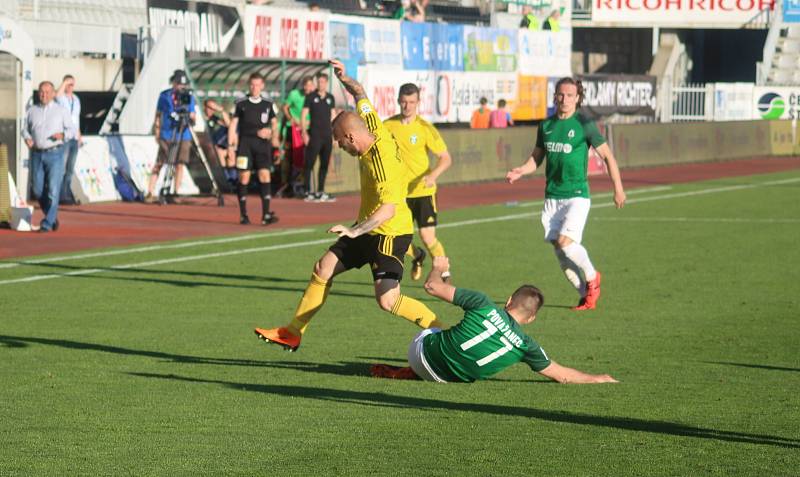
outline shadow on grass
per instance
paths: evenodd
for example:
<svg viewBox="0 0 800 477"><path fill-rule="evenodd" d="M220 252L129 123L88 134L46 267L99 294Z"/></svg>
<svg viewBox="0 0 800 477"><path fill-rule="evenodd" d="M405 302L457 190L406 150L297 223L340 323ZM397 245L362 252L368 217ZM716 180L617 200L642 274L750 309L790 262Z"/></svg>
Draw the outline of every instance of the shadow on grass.
<svg viewBox="0 0 800 477"><path fill-rule="evenodd" d="M290 283L307 284L309 280L293 279L287 279L282 277L249 275L234 275L203 272L167 270L156 270L145 268L84 267L59 264L43 263L39 263L35 265L79 272L83 270L96 270L104 272L123 273L131 273L174 275L184 275L192 277L199 277L253 281L271 283ZM305 291L305 287L293 287L270 285L259 285L220 283L209 281L202 281L175 279L150 278L130 276L113 276L103 275L103 279L162 284L181 287L206 287L229 288L251 290L289 292L301 295ZM341 280L337 277L333 281L333 285L329 294L335 296L375 299L374 293L366 294L342 291L336 287L337 284L344 285L362 285L372 289L373 285L369 280L357 281ZM69 276L70 278L97 279L98 277L89 274L83 275L78 273ZM416 297L417 300L425 302L438 302L439 300L428 297Z"/></svg>
<svg viewBox="0 0 800 477"><path fill-rule="evenodd" d="M219 385L233 390L255 392L297 398L297 397L369 406L380 406L421 410L470 412L503 416L514 416L537 419L554 422L611 428L616 429L668 435L791 448L800 448L800 440L775 436L735 432L696 427L670 422L621 417L612 417L557 411L538 410L534 408L478 403L468 403L388 394L384 393L287 385L255 384L193 378L174 375L167 375L147 373L127 373L133 376L147 378Z"/></svg>
<svg viewBox="0 0 800 477"><path fill-rule="evenodd" d="M320 363L296 361L261 361L241 359L221 358L213 358L174 354L156 351L138 350L100 344L53 339L29 337L0 335L0 347L17 348L25 348L32 343L82 351L95 351L122 355L139 356L160 359L174 363L261 367L266 368L278 368L343 376L369 376L369 369L370 363L360 362Z"/></svg>
<svg viewBox="0 0 800 477"><path fill-rule="evenodd" d="M766 365L761 365L745 363L722 362L710 361L703 361L703 363L709 364L713 364L733 366L751 368L769 370L785 371L794 372L800 372L800 368L782 367Z"/></svg>

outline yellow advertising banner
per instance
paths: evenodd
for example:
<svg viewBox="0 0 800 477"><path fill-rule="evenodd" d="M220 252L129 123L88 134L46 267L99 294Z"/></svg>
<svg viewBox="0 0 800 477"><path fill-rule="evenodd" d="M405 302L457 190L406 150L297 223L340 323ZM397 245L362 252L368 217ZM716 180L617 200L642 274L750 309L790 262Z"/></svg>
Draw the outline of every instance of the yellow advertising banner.
<svg viewBox="0 0 800 477"><path fill-rule="evenodd" d="M525 120L542 119L546 118L547 112L547 77L538 76L518 75L518 88L517 99L512 106L512 117L516 120Z"/></svg>

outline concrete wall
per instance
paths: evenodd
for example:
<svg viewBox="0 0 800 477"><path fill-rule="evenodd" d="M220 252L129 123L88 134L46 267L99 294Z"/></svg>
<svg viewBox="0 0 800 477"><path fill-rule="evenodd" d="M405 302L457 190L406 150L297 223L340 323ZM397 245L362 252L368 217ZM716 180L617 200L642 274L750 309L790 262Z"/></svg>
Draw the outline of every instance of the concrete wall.
<svg viewBox="0 0 800 477"><path fill-rule="evenodd" d="M36 57L34 61L33 84L38 85L41 81L48 80L54 83L57 89L64 75L70 74L76 78L76 91L107 91L112 89L114 79L122 64L122 60L93 59L89 58L58 58Z"/></svg>

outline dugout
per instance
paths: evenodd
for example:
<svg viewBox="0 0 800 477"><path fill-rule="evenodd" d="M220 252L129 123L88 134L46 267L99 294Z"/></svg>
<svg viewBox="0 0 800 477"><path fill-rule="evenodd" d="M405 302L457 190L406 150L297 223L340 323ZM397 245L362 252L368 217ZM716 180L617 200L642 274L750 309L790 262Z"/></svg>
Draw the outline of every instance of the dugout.
<svg viewBox="0 0 800 477"><path fill-rule="evenodd" d="M300 86L301 79L305 76L312 76L321 72L326 72L332 77L332 71L326 61L255 58L186 58L186 70L198 101L201 102L207 99L213 99L223 104L228 109L238 99L246 95L249 74L259 72L265 79L264 93L273 102L280 105L291 90ZM334 81L329 83L333 87Z"/></svg>
<svg viewBox="0 0 800 477"><path fill-rule="evenodd" d="M18 193L23 199L27 199L28 172L27 167L28 151L21 139L21 131L25 114L26 103L33 93L33 84L34 44L31 37L20 24L8 17L0 15L0 143L7 146L8 169L14 179ZM4 170L0 171L5 177L8 173ZM8 192L3 190L6 200Z"/></svg>

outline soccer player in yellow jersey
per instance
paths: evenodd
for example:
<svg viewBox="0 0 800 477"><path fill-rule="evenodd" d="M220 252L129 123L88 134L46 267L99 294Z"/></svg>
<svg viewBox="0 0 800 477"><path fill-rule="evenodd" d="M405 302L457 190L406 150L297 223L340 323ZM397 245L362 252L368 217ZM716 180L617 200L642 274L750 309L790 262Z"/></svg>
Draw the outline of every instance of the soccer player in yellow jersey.
<svg viewBox="0 0 800 477"><path fill-rule="evenodd" d="M333 120L333 137L342 149L359 159L361 189L361 204L357 223L351 227L337 224L328 230L340 236L316 264L309 283L298 305L294 317L287 326L273 329L256 328L255 332L260 338L294 352L298 348L309 321L325 302L334 277L343 272L369 264L374 280L375 297L381 309L402 317L424 328L442 327L435 314L422 303L400 293L400 283L404 271L403 262L404 256L412 241L413 227L411 212L406 203L408 184L407 168L398 155L398 147L392 135L382 123L360 84L346 74L343 64L336 60L329 60L336 75L349 93L355 96L357 113L344 111Z"/></svg>
<svg viewBox="0 0 800 477"><path fill-rule="evenodd" d="M401 114L388 118L384 123L395 138L399 146L401 159L406 163L411 173L407 202L419 230L419 234L425 246L432 257L445 257L444 246L436 239L435 228L437 224L436 183L438 178L452 163L447 147L436 128L417 114L420 98L420 90L415 84L407 83L400 87L398 98ZM426 255L425 251L412 245L407 253L413 257L412 279L417 280L422 276L422 263ZM428 151L438 158L435 167L431 168Z"/></svg>

